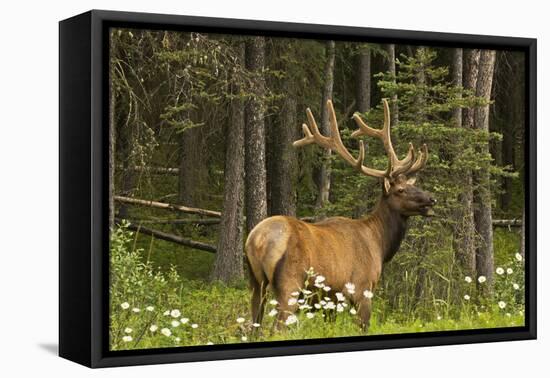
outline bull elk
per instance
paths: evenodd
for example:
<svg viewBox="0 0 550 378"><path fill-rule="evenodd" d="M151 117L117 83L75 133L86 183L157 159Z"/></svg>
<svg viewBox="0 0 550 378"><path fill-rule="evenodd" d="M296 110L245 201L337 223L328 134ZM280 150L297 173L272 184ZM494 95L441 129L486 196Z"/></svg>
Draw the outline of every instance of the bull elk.
<svg viewBox="0 0 550 378"><path fill-rule="evenodd" d="M327 103L331 133L328 137L321 134L310 109L306 110L309 125L303 124L304 138L293 142L294 147L316 144L326 149L334 151L361 173L382 180L382 194L373 212L365 218L359 219L335 217L311 224L289 216L275 216L267 218L254 227L247 239L245 248L249 266L252 295L251 305L253 322L261 323L264 311L267 287L271 286L278 303L278 319L282 322L296 310L296 304L288 304L291 293L302 290L308 277L306 272L312 267L316 273L325 277L325 284L331 287L333 292L342 292L357 309L361 325L367 332L370 320L372 293L376 287L382 273L382 265L390 260L398 250L406 232L408 218L415 215L430 216L434 214L432 208L436 201L430 194L414 186L416 173L425 166L428 157L427 146L423 145L417 156L411 143L406 158L399 160L391 142L389 107L387 101L383 99L384 113L384 124L382 129L370 128L357 113L352 116L359 128L351 134L353 138L368 136L382 140L388 159L387 170L379 170L363 165L365 150L363 140L359 140L359 156L355 159L346 148L341 139L333 106L330 99ZM344 290L348 282L355 286L355 290Z"/></svg>

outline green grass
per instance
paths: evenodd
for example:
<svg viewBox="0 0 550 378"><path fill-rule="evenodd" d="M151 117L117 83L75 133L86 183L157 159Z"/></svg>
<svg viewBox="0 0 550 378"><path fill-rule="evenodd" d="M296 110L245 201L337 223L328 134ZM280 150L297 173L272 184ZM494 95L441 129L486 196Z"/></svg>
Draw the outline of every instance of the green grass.
<svg viewBox="0 0 550 378"><path fill-rule="evenodd" d="M316 339L364 335L358 324L357 315L351 314L349 304L339 313L329 310L316 310L312 319L306 317L307 309L298 313L297 322L277 330L275 318L266 314L276 306L268 305L264 321L258 329L251 324L249 304L250 293L244 280L230 287L217 283L209 283L208 276L215 255L190 249L142 235L136 235L120 229L113 234L111 254L111 349L119 350L180 346L286 340ZM453 277L456 302L450 303L435 298L431 301L419 302L420 309L410 312L403 309L398 299L392 307L388 292L375 293L373 301L373 315L368 335L400 334L424 332L520 326L524 324L523 307L523 265L513 257L517 249L517 234L497 230L495 234L495 266L512 267L514 274L495 275L495 294L489 298L478 296L474 284L466 284L463 277ZM503 310L497 306L500 300L507 304ZM512 285L517 282L521 285L520 290L513 289ZM161 333L162 329L170 330L170 336ZM465 294L471 295L470 301L462 298ZM243 323L238 322L239 317L244 319ZM395 277L382 277L387 280Z"/></svg>

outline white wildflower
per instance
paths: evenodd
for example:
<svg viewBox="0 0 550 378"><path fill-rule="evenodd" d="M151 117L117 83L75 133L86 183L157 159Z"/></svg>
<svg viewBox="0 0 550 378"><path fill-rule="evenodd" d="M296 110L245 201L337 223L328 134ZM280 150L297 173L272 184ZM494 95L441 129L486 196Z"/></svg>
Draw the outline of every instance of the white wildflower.
<svg viewBox="0 0 550 378"><path fill-rule="evenodd" d="M278 313L276 309L272 309L268 314L268 316L273 317Z"/></svg>
<svg viewBox="0 0 550 378"><path fill-rule="evenodd" d="M521 262L523 260L523 256L519 253L516 253L515 256L516 260Z"/></svg>
<svg viewBox="0 0 550 378"><path fill-rule="evenodd" d="M318 275L315 279L315 283L317 284L321 283L325 281L325 277L321 275Z"/></svg>
<svg viewBox="0 0 550 378"><path fill-rule="evenodd" d="M441 320L443 318L439 315L437 315L436 319L439 320Z"/></svg>
<svg viewBox="0 0 550 378"><path fill-rule="evenodd" d="M169 335L170 337L172 333L170 329L166 328L162 328L161 331L162 334L168 337Z"/></svg>
<svg viewBox="0 0 550 378"><path fill-rule="evenodd" d="M512 283L514 284L512 285L515 290L519 290L520 286L516 283Z"/></svg>
<svg viewBox="0 0 550 378"><path fill-rule="evenodd" d="M356 315L357 313L357 312L355 308L351 308L349 312L351 313L349 314Z"/></svg>
<svg viewBox="0 0 550 378"><path fill-rule="evenodd" d="M180 324L180 322L176 320L174 320L171 322L171 326L174 327L174 328L179 326Z"/></svg>
<svg viewBox="0 0 550 378"><path fill-rule="evenodd" d="M278 304L278 301L274 299L273 299L271 300L270 300L269 304L274 306Z"/></svg>
<svg viewBox="0 0 550 378"><path fill-rule="evenodd" d="M158 326L153 324L153 325L150 326L149 330L152 332L154 332L158 330Z"/></svg>
<svg viewBox="0 0 550 378"><path fill-rule="evenodd" d="M288 305L291 306L296 304L297 303L297 299L293 297L291 297L288 301Z"/></svg>
<svg viewBox="0 0 550 378"><path fill-rule="evenodd" d="M299 306L299 309L302 310L307 309L311 309L312 307L310 305L306 304L303 304Z"/></svg>
<svg viewBox="0 0 550 378"><path fill-rule="evenodd" d="M325 306L327 302L325 300L321 300L319 303L324 306L324 304Z"/></svg>
<svg viewBox="0 0 550 378"><path fill-rule="evenodd" d="M128 327L124 329L124 332L128 334L131 333L132 333L133 329Z"/></svg>
<svg viewBox="0 0 550 378"><path fill-rule="evenodd" d="M309 295L312 294L312 291L305 289L303 289L302 291L305 295Z"/></svg>
<svg viewBox="0 0 550 378"><path fill-rule="evenodd" d="M321 288L322 289L325 285L322 283L314 283L314 286L318 288Z"/></svg>
<svg viewBox="0 0 550 378"><path fill-rule="evenodd" d="M506 314L507 317L511 317L511 314L510 313L506 313Z"/></svg>
<svg viewBox="0 0 550 378"><path fill-rule="evenodd" d="M336 306L335 306L334 302L331 301L325 304L324 308L330 310L335 309Z"/></svg>
<svg viewBox="0 0 550 378"><path fill-rule="evenodd" d="M324 286L323 289L324 291L329 292L331 289L331 287L329 286Z"/></svg>
<svg viewBox="0 0 550 378"><path fill-rule="evenodd" d="M192 325L191 323L191 328L195 329L198 328L198 324L194 323Z"/></svg>
<svg viewBox="0 0 550 378"><path fill-rule="evenodd" d="M504 273L504 269L502 267L498 267L496 268L496 272L498 275L502 275Z"/></svg>
<svg viewBox="0 0 550 378"><path fill-rule="evenodd" d="M504 301L500 301L499 300L498 305L501 309L504 309L506 307L506 303Z"/></svg>
<svg viewBox="0 0 550 378"><path fill-rule="evenodd" d="M308 319L312 319L315 315L314 313L308 312L307 311L306 316Z"/></svg>
<svg viewBox="0 0 550 378"><path fill-rule="evenodd" d="M478 278L478 282L480 283L482 283L486 282L486 277L482 275L483 276L479 276Z"/></svg>
<svg viewBox="0 0 550 378"><path fill-rule="evenodd" d="M470 301L470 297L467 293L465 296L464 294L464 299L468 301L469 299Z"/></svg>
<svg viewBox="0 0 550 378"><path fill-rule="evenodd" d="M173 318L177 318L181 316L181 314L180 310L176 309L172 309L174 310L170 311L170 314Z"/></svg>
<svg viewBox="0 0 550 378"><path fill-rule="evenodd" d="M147 311L152 312L154 309L154 307L152 306L147 306L146 309Z"/></svg>
<svg viewBox="0 0 550 378"><path fill-rule="evenodd" d="M245 342L248 340L246 336L242 336L241 339L244 343Z"/></svg>
<svg viewBox="0 0 550 378"><path fill-rule="evenodd" d="M343 312L344 310L344 305L343 307L341 303L338 303L336 306L336 311L339 312Z"/></svg>
<svg viewBox="0 0 550 378"><path fill-rule="evenodd" d="M297 291L295 291L291 293L291 296L295 296L295 297L299 295L300 293Z"/></svg>
<svg viewBox="0 0 550 378"><path fill-rule="evenodd" d="M245 321L246 320L242 317L240 317L236 319L236 322L240 324L244 323Z"/></svg>
<svg viewBox="0 0 550 378"><path fill-rule="evenodd" d="M369 299L373 298L373 292L369 291L371 290L368 290L368 289L364 291L363 294L367 299Z"/></svg>
<svg viewBox="0 0 550 378"><path fill-rule="evenodd" d="M214 345L214 343L210 341L209 341L205 344L208 345Z"/></svg>
<svg viewBox="0 0 550 378"><path fill-rule="evenodd" d="M258 323L253 323L252 326L256 328L259 328L260 326L260 324Z"/></svg>
<svg viewBox="0 0 550 378"><path fill-rule="evenodd" d="M507 268L506 271L507 274L509 275L513 273L513 269L511 268Z"/></svg>
<svg viewBox="0 0 550 378"><path fill-rule="evenodd" d="M170 314L170 310L166 310L163 314L165 316L169 316Z"/></svg>
<svg viewBox="0 0 550 378"><path fill-rule="evenodd" d="M303 299L298 299L297 303L298 302L300 304L304 304L305 302L305 300Z"/></svg>
<svg viewBox="0 0 550 378"><path fill-rule="evenodd" d="M187 318L181 318L180 321L182 324L187 324L189 321L189 319Z"/></svg>
<svg viewBox="0 0 550 378"><path fill-rule="evenodd" d="M138 308L135 307L131 310L135 313L139 313L141 310Z"/></svg>
<svg viewBox="0 0 550 378"><path fill-rule="evenodd" d="M341 302L345 301L345 296L341 292L337 292L336 294L335 292L336 297L339 302Z"/></svg>
<svg viewBox="0 0 550 378"><path fill-rule="evenodd" d="M176 337L175 340L175 342L179 343L181 340L181 338L180 337Z"/></svg>
<svg viewBox="0 0 550 378"><path fill-rule="evenodd" d="M120 305L122 309L126 310L127 309L131 306L130 305L128 302L125 302Z"/></svg>
<svg viewBox="0 0 550 378"><path fill-rule="evenodd" d="M321 304L317 303L315 303L314 306L316 309L320 309L321 308Z"/></svg>
<svg viewBox="0 0 550 378"><path fill-rule="evenodd" d="M354 294L355 292L355 284L349 282L345 284L345 287L348 293L350 294Z"/></svg>
<svg viewBox="0 0 550 378"><path fill-rule="evenodd" d="M472 282L472 278L469 276L465 276L465 281L466 283L470 283Z"/></svg>
<svg viewBox="0 0 550 378"><path fill-rule="evenodd" d="M133 340L132 336L126 335L122 337L122 340L125 342L131 342Z"/></svg>
<svg viewBox="0 0 550 378"><path fill-rule="evenodd" d="M289 315L286 320L285 323L286 325L290 325L296 323L297 323L298 320L296 316L294 315Z"/></svg>

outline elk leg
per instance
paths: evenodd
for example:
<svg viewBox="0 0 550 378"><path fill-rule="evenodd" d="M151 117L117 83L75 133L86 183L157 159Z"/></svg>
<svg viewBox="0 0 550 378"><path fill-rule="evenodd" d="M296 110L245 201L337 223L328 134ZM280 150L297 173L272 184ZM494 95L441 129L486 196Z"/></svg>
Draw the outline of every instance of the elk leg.
<svg viewBox="0 0 550 378"><path fill-rule="evenodd" d="M264 313L266 298L267 284L267 280L258 281L251 271L249 278L250 288L252 292L251 307L252 319L254 323L261 323Z"/></svg>
<svg viewBox="0 0 550 378"><path fill-rule="evenodd" d="M370 325L371 311L372 306L371 299L367 298L360 298L357 302L358 314L360 321L361 327L366 334Z"/></svg>

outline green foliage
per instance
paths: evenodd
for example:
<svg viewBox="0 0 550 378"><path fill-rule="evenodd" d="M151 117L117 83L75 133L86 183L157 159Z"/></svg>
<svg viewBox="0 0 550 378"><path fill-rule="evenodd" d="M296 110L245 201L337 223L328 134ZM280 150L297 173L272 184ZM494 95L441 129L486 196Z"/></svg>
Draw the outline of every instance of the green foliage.
<svg viewBox="0 0 550 378"><path fill-rule="evenodd" d="M347 300L332 302L322 288L307 287L298 295L292 297L301 307L295 317L280 329L276 329L276 303L269 297L263 324L259 326L251 322L249 310L250 293L244 282L230 287L218 283L206 284L207 272L193 280L184 279L172 268L159 271L149 260L151 252L135 246L139 243L136 235L128 231L126 225L122 224L113 231L111 239L110 323L110 345L112 350L120 350L165 347L286 340L320 339L330 337L346 337L364 334L359 326L356 311ZM383 288L374 293L374 309L369 335L414 333L434 331L518 326L524 323L522 273L524 264L515 258L512 262L507 258L504 268L513 268L513 273L498 275L496 289L498 295L495 299L478 302L475 297L474 282L466 283L463 278L453 286L454 293L461 298L460 304L453 306L441 297L435 296L431 303L416 304L423 307L425 316L405 316L407 304L402 304L403 311L397 311L388 304L387 293ZM204 252L187 250L176 251L168 245L158 244L154 253L187 254L188 264L193 266L204 265ZM411 284L401 286L402 290L410 291ZM503 309L498 306L501 300L507 304ZM521 285L517 290L512 284L517 282ZM463 299L466 294L472 295L469 300ZM402 271L403 276L409 275L408 271Z"/></svg>

